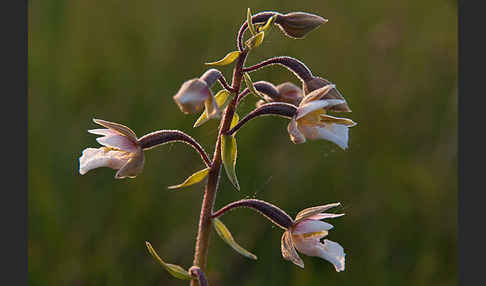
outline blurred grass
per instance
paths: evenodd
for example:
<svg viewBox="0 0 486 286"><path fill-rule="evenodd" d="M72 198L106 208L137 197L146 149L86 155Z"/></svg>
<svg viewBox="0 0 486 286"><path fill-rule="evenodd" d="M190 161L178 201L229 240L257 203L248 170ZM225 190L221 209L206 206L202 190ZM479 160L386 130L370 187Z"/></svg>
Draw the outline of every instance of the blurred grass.
<svg viewBox="0 0 486 286"><path fill-rule="evenodd" d="M280 230L249 210L232 212L222 218L240 244L258 256L256 263L237 254L212 233L208 274L211 285L308 285L312 284L369 285L457 285L457 5L455 1L280 1L274 0L231 3L224 1L70 1L29 1L29 175L28 205L29 209L29 285L182 285L186 283L171 278L149 255L144 242L148 240L165 260L188 268L191 264L203 186L195 185L182 192L169 191L166 187L178 183L203 166L196 153L181 143L147 151L145 171L134 180L114 180L114 171L100 168L81 177L78 173L78 159L84 147L97 146L94 136L85 131L94 127L92 117L123 123L140 135L159 129L180 129L192 135L212 154L218 123L210 122L196 129L191 127L198 115L184 116L171 99L184 80L200 76L207 68L202 63L220 58L235 48L235 36L250 6L253 12L272 10L281 12L306 11L326 17L329 22L310 34L305 40L289 40L275 28L266 36L264 44L250 55L248 65L272 56L285 55L296 57L306 63L313 72L334 82L346 98L353 112L348 116L359 124L350 130L350 148L345 153L326 141L311 141L302 145L293 145L288 138L285 119L267 117L250 122L238 134L238 153L237 172L242 191L236 192L226 178L222 176L216 207L241 198L254 197L277 204L293 216L301 209L315 205L340 201L347 216L335 220L329 239L339 242L346 250L346 271L338 274L328 262L315 258L302 256L306 266L303 271L280 257ZM275 66L252 74L253 81L268 80L276 84L286 81L297 82L287 70ZM240 116L252 109L256 99L248 98L241 106ZM230 79L231 67L222 67L222 72Z"/></svg>

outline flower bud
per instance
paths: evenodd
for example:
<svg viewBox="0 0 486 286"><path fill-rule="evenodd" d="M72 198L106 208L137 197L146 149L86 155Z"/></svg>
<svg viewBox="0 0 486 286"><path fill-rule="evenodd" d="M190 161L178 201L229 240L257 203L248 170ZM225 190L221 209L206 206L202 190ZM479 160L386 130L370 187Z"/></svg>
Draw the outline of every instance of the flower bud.
<svg viewBox="0 0 486 286"><path fill-rule="evenodd" d="M186 114L190 114L200 112L204 107L204 102L208 99L212 97L212 93L205 81L197 78L185 81L177 93L173 98L176 103L179 107L182 112Z"/></svg>
<svg viewBox="0 0 486 286"><path fill-rule="evenodd" d="M281 84L276 87L272 84L264 81L260 81L254 84L257 90L264 94L264 100L259 100L256 104L257 108L266 103L279 102L289 103L293 105L298 106L303 97L301 89L294 84L290 82L286 82Z"/></svg>
<svg viewBox="0 0 486 286"><path fill-rule="evenodd" d="M303 82L303 89L305 96L313 91L321 88L332 83L327 80L319 77L313 77L312 79L307 81ZM325 100L328 99L332 99L345 100L339 91L334 87L323 97L321 99ZM328 110L338 112L351 112L351 110L345 101L344 103L330 107Z"/></svg>
<svg viewBox="0 0 486 286"><path fill-rule="evenodd" d="M254 83L254 88L258 91L263 95L263 99L262 99L258 101L257 100L256 107L259 107L264 104L268 102L271 102L278 101L279 95L279 93L277 89L272 83L264 81L259 81Z"/></svg>
<svg viewBox="0 0 486 286"><path fill-rule="evenodd" d="M320 25L327 22L327 20L321 17L316 15L303 12L294 12L283 15L279 15L276 22L284 34L291 38L305 38L306 34L318 27Z"/></svg>
<svg viewBox="0 0 486 286"><path fill-rule="evenodd" d="M280 101L292 104L296 106L298 106L303 97L303 94L301 89L294 84L290 82L284 82L286 83L279 84L277 87L280 97Z"/></svg>

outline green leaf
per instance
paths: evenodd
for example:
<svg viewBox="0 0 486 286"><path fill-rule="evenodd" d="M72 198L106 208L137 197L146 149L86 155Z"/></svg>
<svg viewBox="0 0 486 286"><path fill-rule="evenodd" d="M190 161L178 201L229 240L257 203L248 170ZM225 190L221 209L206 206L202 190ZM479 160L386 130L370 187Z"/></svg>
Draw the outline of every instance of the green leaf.
<svg viewBox="0 0 486 286"><path fill-rule="evenodd" d="M277 16L277 14L274 15L268 19L264 26L258 28L258 31L264 31L268 30L271 24L276 20Z"/></svg>
<svg viewBox="0 0 486 286"><path fill-rule="evenodd" d="M253 37L256 33L256 32L254 24L252 23L252 19L251 10L252 9L248 8L247 13L247 21L248 27Z"/></svg>
<svg viewBox="0 0 486 286"><path fill-rule="evenodd" d="M248 251L242 247L235 241L230 232L224 224L217 218L212 219L214 223L214 227L219 236L236 251L242 255L248 258L252 259L257 260L257 256Z"/></svg>
<svg viewBox="0 0 486 286"><path fill-rule="evenodd" d="M224 90L220 90L215 96L215 99L217 104L220 109L222 109L230 102L227 100L230 96L231 95L229 91L222 89ZM211 118L208 118L206 110L204 110L193 126L195 128L202 125L203 124L209 120Z"/></svg>
<svg viewBox="0 0 486 286"><path fill-rule="evenodd" d="M254 86L252 81L251 78L248 73L244 73L244 77L245 83L247 87L250 91L250 92L256 96L262 98L260 99L264 99L264 97L258 92Z"/></svg>
<svg viewBox="0 0 486 286"><path fill-rule="evenodd" d="M147 248L152 256L170 273L173 277L184 280L191 280L192 278L188 271L182 268L181 266L167 263L162 260L158 255L151 245L148 241L144 242L146 243Z"/></svg>
<svg viewBox="0 0 486 286"><path fill-rule="evenodd" d="M224 57L224 58L218 61L214 62L204 63L207 65L211 65L220 66L227 65L231 63L237 59L240 54L240 52L238 51L234 51L229 53Z"/></svg>
<svg viewBox="0 0 486 286"><path fill-rule="evenodd" d="M232 119L230 126L230 130L231 129L239 122L239 117L237 113L235 112Z"/></svg>
<svg viewBox="0 0 486 286"><path fill-rule="evenodd" d="M248 49L252 49L257 47L263 42L264 36L264 31L261 31L247 40L245 43Z"/></svg>
<svg viewBox="0 0 486 286"><path fill-rule="evenodd" d="M221 151L222 159L225 169L227 175L232 184L234 185L237 190L240 190L239 184L236 175L235 169L237 154L237 145L235 137L230 135L222 135L221 140Z"/></svg>
<svg viewBox="0 0 486 286"><path fill-rule="evenodd" d="M186 179L182 184L170 186L167 188L171 189L174 189L186 187L190 186L197 183L201 181L208 175L210 169L208 166L208 168L201 170L193 174Z"/></svg>

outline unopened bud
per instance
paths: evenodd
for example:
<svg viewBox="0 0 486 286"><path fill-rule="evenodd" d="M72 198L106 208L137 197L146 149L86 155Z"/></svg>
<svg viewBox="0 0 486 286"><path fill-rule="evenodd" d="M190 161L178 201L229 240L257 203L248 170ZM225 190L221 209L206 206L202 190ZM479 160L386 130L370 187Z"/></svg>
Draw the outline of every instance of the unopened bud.
<svg viewBox="0 0 486 286"><path fill-rule="evenodd" d="M276 87L279 93L280 97L280 101L292 104L298 106L303 97L303 94L301 89L294 84L290 82L286 82L281 84L280 84Z"/></svg>
<svg viewBox="0 0 486 286"><path fill-rule="evenodd" d="M331 84L331 82L325 79L318 77L313 77L312 79L307 81L303 82L303 89L305 96L313 91L321 88L327 85ZM330 91L326 93L327 94L320 99L334 99L345 100L339 91L334 87ZM341 104L330 107L328 110L332 111L341 112L352 112L346 102Z"/></svg>
<svg viewBox="0 0 486 286"><path fill-rule="evenodd" d="M316 15L303 12L294 12L283 15L279 15L276 22L285 35L292 38L305 38L306 34L313 30L322 24L327 22L327 20L321 17Z"/></svg>

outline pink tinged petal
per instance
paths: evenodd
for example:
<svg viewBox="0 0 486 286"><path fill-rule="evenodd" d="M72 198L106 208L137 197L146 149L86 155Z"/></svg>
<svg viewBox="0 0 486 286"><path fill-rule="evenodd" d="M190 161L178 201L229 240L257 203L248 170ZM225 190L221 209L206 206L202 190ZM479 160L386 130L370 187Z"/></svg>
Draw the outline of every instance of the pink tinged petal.
<svg viewBox="0 0 486 286"><path fill-rule="evenodd" d="M334 143L344 150L348 148L348 136L349 130L347 126L338 124L330 124L332 125L319 126L299 125L299 128L306 138L313 140L324 139Z"/></svg>
<svg viewBox="0 0 486 286"><path fill-rule="evenodd" d="M288 131L291 141L295 144L300 144L305 142L306 141L305 136L301 133L299 129L296 121L293 117L288 125Z"/></svg>
<svg viewBox="0 0 486 286"><path fill-rule="evenodd" d="M332 263L334 266L337 272L344 271L345 269L345 254L342 246L339 244L335 242L325 239L323 244L320 245L319 250L319 257L324 259Z"/></svg>
<svg viewBox="0 0 486 286"><path fill-rule="evenodd" d="M318 214L307 217L307 219L312 220L318 220L330 218L335 218L340 217L346 215L344 214L338 214L324 213L320 213L322 214Z"/></svg>
<svg viewBox="0 0 486 286"><path fill-rule="evenodd" d="M106 137L100 137L96 139L98 143L105 146L114 148L129 152L135 152L139 149L138 145L139 144L134 142L126 136L120 135L116 134L118 135L104 136Z"/></svg>
<svg viewBox="0 0 486 286"><path fill-rule="evenodd" d="M97 148L88 148L83 151L82 155L79 159L80 166L79 167L79 173L82 175L86 174L90 170L101 167L108 167L114 169L119 169L127 163L130 158L129 153L121 151L113 150L105 147Z"/></svg>
<svg viewBox="0 0 486 286"><path fill-rule="evenodd" d="M300 257L299 256L294 246L294 243L292 239L292 236L289 231L285 231L282 236L281 241L281 252L284 259L290 261L296 265L302 268L304 268L304 263Z"/></svg>
<svg viewBox="0 0 486 286"><path fill-rule="evenodd" d="M336 203L333 203L324 205L307 208L299 212L295 218L296 222L303 219L307 219L309 217L314 215L319 214L327 210L341 205L340 201Z"/></svg>
<svg viewBox="0 0 486 286"><path fill-rule="evenodd" d="M316 233L324 231L328 231L334 227L330 224L319 220L315 220L305 219L305 220L298 222L294 227L292 231L292 234L297 235L299 234Z"/></svg>
<svg viewBox="0 0 486 286"><path fill-rule="evenodd" d="M302 101L302 104L318 100L322 98L330 91L335 88L335 85L333 84L327 84L327 85L312 91L305 96Z"/></svg>
<svg viewBox="0 0 486 286"><path fill-rule="evenodd" d="M87 131L89 132L89 133L97 135L109 136L112 135L120 135L119 133L113 130L109 129L92 129Z"/></svg>
<svg viewBox="0 0 486 286"><path fill-rule="evenodd" d="M121 124L116 123L103 120L99 119L93 119L94 122L105 127L109 129L117 132L121 135L123 135L127 136L131 140L135 142L137 142L137 137L135 133L129 128L128 127Z"/></svg>
<svg viewBox="0 0 486 286"><path fill-rule="evenodd" d="M303 117L309 113L315 111L319 109L324 109L337 105L341 104L346 102L344 100L332 99L329 99L325 100L317 100L304 103L303 103L299 106L296 114L296 118L297 120Z"/></svg>

